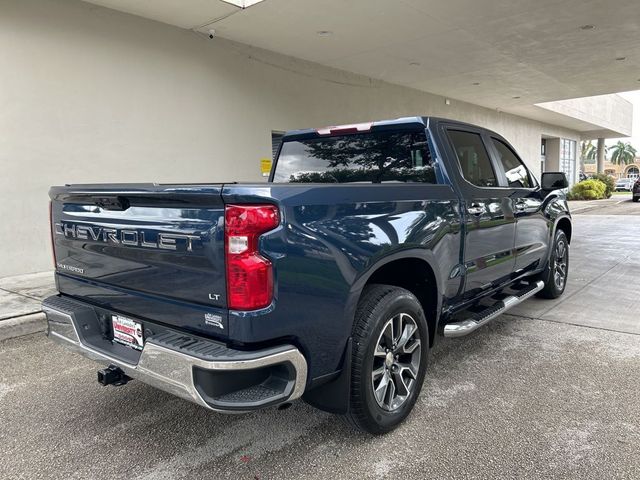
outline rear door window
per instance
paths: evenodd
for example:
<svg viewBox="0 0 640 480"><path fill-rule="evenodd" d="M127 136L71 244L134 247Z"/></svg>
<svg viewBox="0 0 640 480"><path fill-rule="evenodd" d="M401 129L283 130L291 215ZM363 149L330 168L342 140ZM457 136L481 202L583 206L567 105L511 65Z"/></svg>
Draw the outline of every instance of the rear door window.
<svg viewBox="0 0 640 480"><path fill-rule="evenodd" d="M498 185L496 174L480 134L468 131L454 130L449 130L448 134L457 157L463 177L472 184L481 187L497 187Z"/></svg>
<svg viewBox="0 0 640 480"><path fill-rule="evenodd" d="M436 183L434 164L424 131L400 131L396 130L343 135L299 140L284 141L277 162L273 180L277 183L370 183L409 182Z"/></svg>

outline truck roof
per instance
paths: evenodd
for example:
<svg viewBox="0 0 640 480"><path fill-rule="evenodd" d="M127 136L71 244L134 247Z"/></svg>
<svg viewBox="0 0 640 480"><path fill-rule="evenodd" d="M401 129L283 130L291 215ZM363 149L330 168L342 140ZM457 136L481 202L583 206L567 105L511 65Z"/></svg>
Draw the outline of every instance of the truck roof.
<svg viewBox="0 0 640 480"><path fill-rule="evenodd" d="M343 133L345 134L369 131L374 128L377 129L381 127L384 129L391 127L408 126L422 126L425 128L436 125L441 122L457 125L484 129L491 133L496 133L481 127L475 125L455 120L437 117L419 116L413 116L409 117L402 117L394 119L382 120L363 123L350 124L330 126L314 129L312 128L287 131L283 137L283 141L295 138L306 138L319 136L332 135Z"/></svg>

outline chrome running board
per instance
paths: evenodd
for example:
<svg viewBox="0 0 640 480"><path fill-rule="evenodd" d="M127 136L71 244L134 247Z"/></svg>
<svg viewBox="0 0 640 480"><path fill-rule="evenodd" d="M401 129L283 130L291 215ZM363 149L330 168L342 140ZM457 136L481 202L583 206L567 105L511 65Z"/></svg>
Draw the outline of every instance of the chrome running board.
<svg viewBox="0 0 640 480"><path fill-rule="evenodd" d="M464 336L472 332L534 295L544 288L544 282L537 281L513 295L508 296L480 312L467 319L446 324L444 328L444 337L459 337Z"/></svg>

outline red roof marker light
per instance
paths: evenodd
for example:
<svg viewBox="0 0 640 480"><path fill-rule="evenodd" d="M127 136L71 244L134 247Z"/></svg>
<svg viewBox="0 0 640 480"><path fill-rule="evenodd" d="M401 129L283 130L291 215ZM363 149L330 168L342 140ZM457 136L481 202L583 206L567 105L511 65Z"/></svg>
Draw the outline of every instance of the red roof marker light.
<svg viewBox="0 0 640 480"><path fill-rule="evenodd" d="M318 135L329 135L344 134L364 132L370 131L373 125L372 121L367 123L351 124L347 125L333 126L325 127L317 130Z"/></svg>

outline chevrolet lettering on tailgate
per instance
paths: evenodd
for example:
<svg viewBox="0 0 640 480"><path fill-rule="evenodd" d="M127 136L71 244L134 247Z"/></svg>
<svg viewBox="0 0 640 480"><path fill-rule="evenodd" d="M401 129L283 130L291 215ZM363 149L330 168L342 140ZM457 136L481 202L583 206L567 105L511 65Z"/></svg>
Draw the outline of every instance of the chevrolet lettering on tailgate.
<svg viewBox="0 0 640 480"><path fill-rule="evenodd" d="M194 243L198 243L201 239L199 235L179 234L162 232L158 232L155 239L152 239L152 235L144 231L98 227L85 225L78 225L71 223L55 223L54 230L56 235L62 235L68 238L101 242L130 246L171 250L177 250L179 245L182 245L186 251L193 251Z"/></svg>

